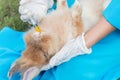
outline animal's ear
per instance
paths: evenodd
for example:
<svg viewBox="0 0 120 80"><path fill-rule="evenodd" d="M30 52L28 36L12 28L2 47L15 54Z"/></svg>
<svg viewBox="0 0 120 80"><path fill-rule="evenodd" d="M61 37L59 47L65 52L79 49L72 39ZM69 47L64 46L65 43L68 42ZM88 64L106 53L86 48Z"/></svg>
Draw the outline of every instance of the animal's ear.
<svg viewBox="0 0 120 80"><path fill-rule="evenodd" d="M19 72L20 66L19 64L13 63L15 64L11 64L13 65L11 66L9 71L8 74L8 78L10 79L16 74Z"/></svg>
<svg viewBox="0 0 120 80"><path fill-rule="evenodd" d="M37 74L38 76L38 74L40 71L40 69L36 67L31 67L27 70L26 70L23 76L23 79L21 80L32 80Z"/></svg>
<svg viewBox="0 0 120 80"><path fill-rule="evenodd" d="M57 3L57 11L59 9L63 9L68 8L67 3L67 1L65 0L58 0Z"/></svg>

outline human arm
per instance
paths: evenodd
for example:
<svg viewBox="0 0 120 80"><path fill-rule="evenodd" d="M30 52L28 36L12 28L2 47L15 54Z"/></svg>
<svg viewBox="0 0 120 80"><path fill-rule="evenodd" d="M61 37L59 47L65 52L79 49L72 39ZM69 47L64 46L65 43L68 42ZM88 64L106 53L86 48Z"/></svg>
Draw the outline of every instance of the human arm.
<svg viewBox="0 0 120 80"><path fill-rule="evenodd" d="M36 23L39 23L41 19L45 14L46 16L47 11L51 6L52 8L53 2L53 0L20 0L19 12L21 16L20 15L21 20L25 22L29 22L31 25L31 17L34 21L35 20Z"/></svg>
<svg viewBox="0 0 120 80"><path fill-rule="evenodd" d="M119 25L120 21L120 15L119 17L120 11L120 5L117 3L120 3L120 0L112 0L112 1L109 5L103 12L103 16L94 27L85 34L85 37L86 45L88 48L95 44L97 42L108 34L112 31L117 28L118 29L120 29L120 23Z"/></svg>
<svg viewBox="0 0 120 80"><path fill-rule="evenodd" d="M87 32L86 33L84 37L85 39L87 49L88 48L92 47L93 45L103 38L107 35L114 30L116 29L107 21L106 20L104 17L101 17L101 18L96 25L92 26L94 27L92 28Z"/></svg>

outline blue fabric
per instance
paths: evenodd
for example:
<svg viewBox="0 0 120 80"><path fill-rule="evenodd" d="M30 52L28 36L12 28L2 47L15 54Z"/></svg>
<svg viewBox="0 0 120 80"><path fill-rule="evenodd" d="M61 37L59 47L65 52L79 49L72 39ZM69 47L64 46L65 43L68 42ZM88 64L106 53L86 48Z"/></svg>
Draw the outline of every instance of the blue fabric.
<svg viewBox="0 0 120 80"><path fill-rule="evenodd" d="M47 71L43 72L41 72L35 80L118 80L116 79L120 77L120 60L119 62L120 56L120 49L119 51L120 43L120 31L118 30L116 30L97 43L97 44L92 47L93 51L92 54L88 55L86 55L78 56L65 63L62 64ZM23 38L24 32L21 32L15 31L7 27L6 27L0 31L0 80L8 80L7 75L7 73L12 63L21 56L22 51L25 49L25 44ZM12 80L19 80L19 77L21 76L16 75L15 76ZM75 1L73 0L69 0L68 3L71 7L71 4ZM120 25L117 21L116 23L118 25ZM74 1L70 3L69 2L69 1Z"/></svg>
<svg viewBox="0 0 120 80"><path fill-rule="evenodd" d="M9 71L10 66L17 58L21 56L21 52L25 49L25 47L23 39L23 34L25 33L21 32L15 31L9 28L10 27L7 27L3 28L0 32L0 80L8 80L7 75L8 69Z"/></svg>
<svg viewBox="0 0 120 80"><path fill-rule="evenodd" d="M24 32L21 32L15 31L6 26L6 27L1 30L0 33L0 80L8 80L7 74L10 68L10 67L14 61L20 57L22 52L25 48L25 44L23 38ZM20 74L18 73L14 75L11 80L20 80ZM39 76L34 79L37 80L38 80Z"/></svg>
<svg viewBox="0 0 120 80"><path fill-rule="evenodd" d="M116 30L102 40L98 42L94 47L93 45L93 51L91 55L88 55L78 56L74 58L68 62L64 63L57 67L55 67L45 72L40 73L38 77L35 80L72 80L116 80L119 76L120 78L120 60L119 62L120 54L120 49L119 51L120 43L120 31L118 30ZM7 75L7 73L11 65L15 60L21 56L21 52L25 49L25 45L23 39L23 32L18 32L11 29L7 27L6 27L0 31L0 80L8 80ZM19 80L19 77L21 77L17 75L11 80Z"/></svg>
<svg viewBox="0 0 120 80"><path fill-rule="evenodd" d="M119 29L120 29L120 3L119 5L120 1L120 0L112 0L112 1L108 7L107 7L103 13L103 15L110 24L115 27ZM118 23L119 23L119 24L118 25Z"/></svg>

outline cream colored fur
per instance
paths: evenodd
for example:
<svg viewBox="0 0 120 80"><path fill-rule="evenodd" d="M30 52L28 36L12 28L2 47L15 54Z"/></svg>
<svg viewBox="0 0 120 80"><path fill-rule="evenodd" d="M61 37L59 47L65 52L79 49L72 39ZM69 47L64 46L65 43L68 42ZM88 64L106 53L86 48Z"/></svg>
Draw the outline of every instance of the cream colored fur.
<svg viewBox="0 0 120 80"><path fill-rule="evenodd" d="M89 30L99 19L102 15L102 11L106 8L111 1L112 0L78 0L81 6L82 10L82 20L84 25L85 31Z"/></svg>

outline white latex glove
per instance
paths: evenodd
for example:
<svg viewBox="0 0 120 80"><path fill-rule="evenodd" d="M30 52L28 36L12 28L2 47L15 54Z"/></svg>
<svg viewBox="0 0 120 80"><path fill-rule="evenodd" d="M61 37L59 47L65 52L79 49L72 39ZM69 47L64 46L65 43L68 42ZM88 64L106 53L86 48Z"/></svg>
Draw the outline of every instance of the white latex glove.
<svg viewBox="0 0 120 80"><path fill-rule="evenodd" d="M39 23L42 17L46 14L48 9L51 7L52 7L53 3L53 0L21 0L20 2L19 11L20 15L21 13L21 20L25 22L29 22L31 25L31 18L34 19L36 23Z"/></svg>
<svg viewBox="0 0 120 80"><path fill-rule="evenodd" d="M46 65L42 67L41 72L43 70L47 70L62 63L69 61L70 59L76 56L86 54L90 54L91 53L91 49L88 49L86 46L86 44L84 38L84 32L83 34L74 39L73 39L65 44L65 45L59 52L54 55L56 56L53 56L50 60L49 64Z"/></svg>

